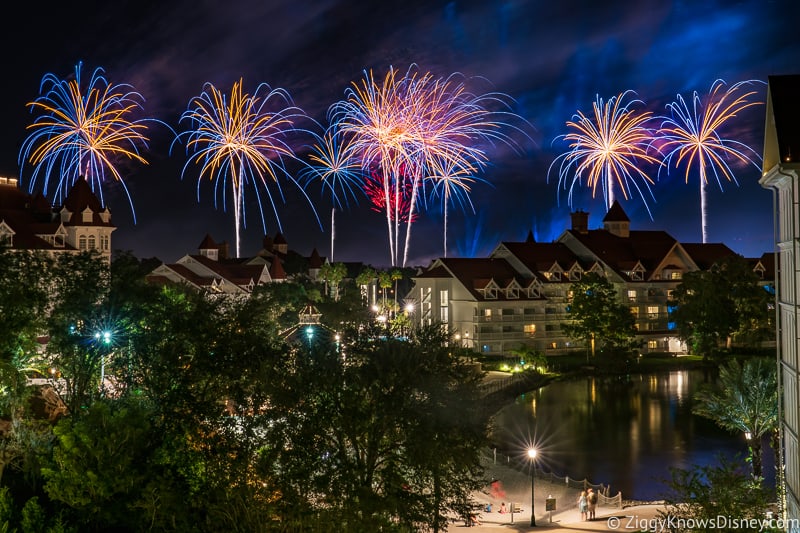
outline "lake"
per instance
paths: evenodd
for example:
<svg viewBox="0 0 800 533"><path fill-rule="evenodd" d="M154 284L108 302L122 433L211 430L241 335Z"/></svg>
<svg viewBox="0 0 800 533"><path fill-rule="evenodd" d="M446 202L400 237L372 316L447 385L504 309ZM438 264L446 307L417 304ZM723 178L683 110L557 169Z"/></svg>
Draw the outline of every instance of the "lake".
<svg viewBox="0 0 800 533"><path fill-rule="evenodd" d="M692 414L692 396L702 384L714 382L714 375L705 369L639 375L590 377L553 383L519 397L495 416L493 440L499 448L510 454L523 454L528 442L535 442L539 451L538 467L558 475L611 485L611 496L622 490L623 499L662 500L667 489L663 481L670 478L670 466L687 469L694 465L717 464L717 453L734 459L739 453L745 458L747 450L743 434L733 434L721 429L712 421ZM774 486L774 453L765 441L763 451L763 470L768 486Z"/></svg>

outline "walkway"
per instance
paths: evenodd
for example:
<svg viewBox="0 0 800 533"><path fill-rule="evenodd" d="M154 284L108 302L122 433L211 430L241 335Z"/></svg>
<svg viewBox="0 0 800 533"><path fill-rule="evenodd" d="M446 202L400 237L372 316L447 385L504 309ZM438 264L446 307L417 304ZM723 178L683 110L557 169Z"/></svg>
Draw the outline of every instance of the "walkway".
<svg viewBox="0 0 800 533"><path fill-rule="evenodd" d="M580 490L537 478L535 484L536 531L636 531L644 529L651 529L648 522L658 517L658 511L664 507L656 504L632 506L621 509L611 507L598 506L595 521L582 521L576 503ZM529 475L488 459L486 466L487 476L501 481L505 496L501 498L492 497L489 486L483 491L475 494L475 499L482 504L491 502L493 509L492 513L482 512L479 518L481 525L469 529L472 533L489 532L498 532L533 531L530 522L531 483ZM509 506L511 502L518 503L522 511L512 515L508 513L502 514L497 512L502 502ZM556 498L556 510L551 514L545 510L545 499L549 496ZM453 524L449 530L467 530L462 520Z"/></svg>

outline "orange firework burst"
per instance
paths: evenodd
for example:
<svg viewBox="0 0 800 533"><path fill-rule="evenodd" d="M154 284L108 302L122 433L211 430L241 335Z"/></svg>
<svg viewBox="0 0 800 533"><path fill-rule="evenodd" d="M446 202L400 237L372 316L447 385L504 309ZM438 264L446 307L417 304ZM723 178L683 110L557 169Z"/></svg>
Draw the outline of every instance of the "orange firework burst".
<svg viewBox="0 0 800 533"><path fill-rule="evenodd" d="M638 110L635 106L643 104L639 99L625 101L634 91L626 91L605 101L598 96L593 104L593 115L588 116L579 110L566 125L574 131L558 137L569 142L569 151L557 157L548 169L548 175L556 163L560 163L559 172L559 186L569 187L568 204L572 205L573 189L585 177L594 197L599 183L602 189L607 209L613 204L615 186L620 189L625 199L631 197L631 187L637 190L649 212L644 192L652 193L650 186L655 182L639 167L641 163L660 164L660 160L649 154L652 136L647 124L652 118L652 113ZM641 184L635 178L640 178Z"/></svg>

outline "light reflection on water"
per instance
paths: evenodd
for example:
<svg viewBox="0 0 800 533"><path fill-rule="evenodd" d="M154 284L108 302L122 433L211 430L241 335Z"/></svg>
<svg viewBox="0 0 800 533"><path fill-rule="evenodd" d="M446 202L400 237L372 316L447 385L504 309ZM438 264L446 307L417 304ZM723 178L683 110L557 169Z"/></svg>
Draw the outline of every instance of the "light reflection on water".
<svg viewBox="0 0 800 533"><path fill-rule="evenodd" d="M611 485L611 494L621 491L624 499L656 500L664 497L666 490L663 480L670 478L670 467L686 468L716 464L719 452L730 458L747 454L743 435L734 435L719 428L711 421L692 414L692 396L703 383L712 382L714 378L708 371L693 370L619 377L589 377L570 381L556 382L521 396L496 415L493 439L499 449L512 455L522 454L531 440L540 448L539 466L556 474ZM769 485L774 485L773 450L764 444L763 470Z"/></svg>

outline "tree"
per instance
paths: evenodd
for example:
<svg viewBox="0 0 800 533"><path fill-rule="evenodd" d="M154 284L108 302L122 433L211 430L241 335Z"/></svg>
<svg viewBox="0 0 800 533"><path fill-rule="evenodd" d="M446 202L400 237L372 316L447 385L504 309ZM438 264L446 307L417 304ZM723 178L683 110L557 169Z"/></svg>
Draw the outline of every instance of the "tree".
<svg viewBox="0 0 800 533"><path fill-rule="evenodd" d="M359 272L355 279L356 284L360 290L362 300L365 305L369 305L369 286L377 277L377 272L371 267L367 266Z"/></svg>
<svg viewBox="0 0 800 533"><path fill-rule="evenodd" d="M665 499L666 511L659 511L659 517L672 526L667 530L673 533L693 533L709 531L717 531L718 517L735 518L741 521L763 519L769 500L767 491L741 471L737 465L720 456L719 465L697 466L690 470L671 468L671 480L666 481L669 489ZM745 521L738 528L730 524L720 530L728 531L759 531L759 529L749 529ZM684 529L680 526L684 524L688 524Z"/></svg>
<svg viewBox="0 0 800 533"><path fill-rule="evenodd" d="M713 388L702 389L696 393L693 412L710 419L726 430L745 433L747 439L753 478L760 482L762 475L761 443L762 437L769 434L776 435L779 429L777 375L776 362L755 358L746 361L742 364L734 360L721 367L718 382Z"/></svg>
<svg viewBox="0 0 800 533"><path fill-rule="evenodd" d="M110 527L123 525L128 526L134 522L129 505L135 501L148 479L146 466L150 458L149 445L152 435L148 419L150 415L140 404L116 405L104 402L94 402L80 417L63 418L54 429L57 440L50 463L41 471L46 482L44 488L51 499L65 504L77 512L85 525Z"/></svg>
<svg viewBox="0 0 800 533"><path fill-rule="evenodd" d="M382 295L383 305L386 306L387 300L386 294L386 290L392 288L392 279L391 274L387 271L380 271L377 273L378 279L378 284L382 291Z"/></svg>
<svg viewBox="0 0 800 533"><path fill-rule="evenodd" d="M330 284L330 294L334 300L339 300L339 289L340 283L344 280L347 275L347 269L344 263L324 263L320 269L319 277L328 284Z"/></svg>
<svg viewBox="0 0 800 533"><path fill-rule="evenodd" d="M395 268L390 271L390 277L394 284L394 301L395 307L397 307L398 289L398 282L403 279L403 273L401 269Z"/></svg>
<svg viewBox="0 0 800 533"><path fill-rule="evenodd" d="M682 282L672 293L672 309L670 316L675 323L680 337L691 345L695 352L708 359L719 346L736 332L743 332L750 329L761 330L768 328L771 314L769 310L770 296L758 283L758 278L742 256L732 256L721 261L710 270L689 272L684 277Z"/></svg>
<svg viewBox="0 0 800 533"><path fill-rule="evenodd" d="M616 290L611 282L604 277L591 273L583 276L581 280L571 284L572 299L567 309L571 323L562 324L562 330L571 338L585 341L593 357L598 346L612 354L626 354L632 347L636 335L635 320L627 305L620 301Z"/></svg>
<svg viewBox="0 0 800 533"><path fill-rule="evenodd" d="M298 517L291 513L298 508L311 509L328 520L335 520L339 529L357 531L393 530L399 524L407 529L441 528L449 511L468 500L470 493L482 484L478 456L485 441L487 417L480 407L479 375L472 373L461 359L450 355L445 335L432 329L418 332L408 341L380 337L369 323L345 333L341 353L334 344L295 351L282 366L284 372L260 383L271 383L274 388L268 406L266 433L261 465L265 477L273 479L284 500L285 520Z"/></svg>

